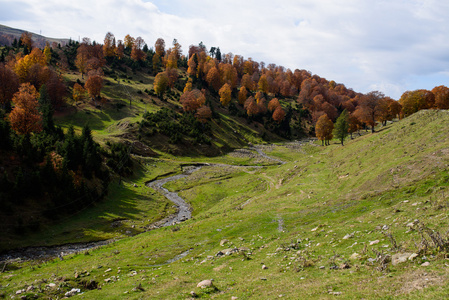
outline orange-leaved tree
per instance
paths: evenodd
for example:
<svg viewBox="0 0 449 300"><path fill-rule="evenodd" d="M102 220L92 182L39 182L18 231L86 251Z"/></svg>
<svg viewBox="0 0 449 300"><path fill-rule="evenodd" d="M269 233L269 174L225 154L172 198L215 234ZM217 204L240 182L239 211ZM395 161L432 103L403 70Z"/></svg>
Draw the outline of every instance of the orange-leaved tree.
<svg viewBox="0 0 449 300"><path fill-rule="evenodd" d="M232 93L230 85L227 83L222 86L222 87L219 91L220 101L223 106L228 106L231 100Z"/></svg>
<svg viewBox="0 0 449 300"><path fill-rule="evenodd" d="M192 89L194 90L184 92L181 97L180 99L180 103L182 104L184 111L189 112L193 112L197 110L202 106L203 106L206 100L205 96L201 91L197 89Z"/></svg>
<svg viewBox="0 0 449 300"><path fill-rule="evenodd" d="M33 132L38 132L42 130L42 117L38 109L39 105L38 101L39 95L35 87L28 83L23 83L20 87L18 92L14 94L12 101L14 103L14 107L9 116L10 123L13 130L22 135L28 135Z"/></svg>
<svg viewBox="0 0 449 300"><path fill-rule="evenodd" d="M73 99L75 102L76 103L81 100L84 99L85 95L86 95L86 91L80 84L76 83L75 84L73 88L73 92L72 95Z"/></svg>
<svg viewBox="0 0 449 300"><path fill-rule="evenodd" d="M212 113L211 109L207 106L201 106L197 111L195 115L198 121L204 124L205 123L211 118L212 114Z"/></svg>
<svg viewBox="0 0 449 300"><path fill-rule="evenodd" d="M221 86L221 80L219 72L216 67L212 67L208 72L206 76L206 81L208 82L209 86L213 88L216 92L220 90Z"/></svg>
<svg viewBox="0 0 449 300"><path fill-rule="evenodd" d="M239 91L238 96L239 105L240 103L242 106L245 102L247 98L247 93L248 93L246 88L243 86L242 86Z"/></svg>
<svg viewBox="0 0 449 300"><path fill-rule="evenodd" d="M275 122L280 123L284 120L286 114L284 110L281 106L277 106L274 111L272 117Z"/></svg>
<svg viewBox="0 0 449 300"><path fill-rule="evenodd" d="M321 140L323 145L329 145L329 141L333 138L333 130L334 126L333 123L326 114L323 114L318 120L315 127L316 137L320 140Z"/></svg>
<svg viewBox="0 0 449 300"><path fill-rule="evenodd" d="M95 101L99 98L101 94L101 90L103 86L103 75L101 71L102 70L94 70L89 72L88 77L85 84L85 88L94 101Z"/></svg>
<svg viewBox="0 0 449 300"><path fill-rule="evenodd" d="M404 92L399 101L402 106L402 112L406 117L420 110L425 109L429 109L433 107L435 103L435 95L430 91L423 89L418 89L420 90L408 91Z"/></svg>
<svg viewBox="0 0 449 300"><path fill-rule="evenodd" d="M432 90L432 92L435 96L435 107L438 109L449 109L449 88L443 85L435 87Z"/></svg>
<svg viewBox="0 0 449 300"><path fill-rule="evenodd" d="M273 98L268 104L268 109L270 112L274 112L276 109L276 108L281 106L279 100L277 98Z"/></svg>
<svg viewBox="0 0 449 300"><path fill-rule="evenodd" d="M163 95L168 88L169 86L169 78L167 72L161 72L157 74L154 81L154 89L157 95L160 99L163 99Z"/></svg>

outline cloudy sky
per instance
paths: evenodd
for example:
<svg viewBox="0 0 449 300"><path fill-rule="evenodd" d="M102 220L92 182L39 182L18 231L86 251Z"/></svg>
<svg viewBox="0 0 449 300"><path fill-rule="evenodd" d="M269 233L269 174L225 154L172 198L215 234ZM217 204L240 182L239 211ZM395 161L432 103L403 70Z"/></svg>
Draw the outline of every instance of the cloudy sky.
<svg viewBox="0 0 449 300"><path fill-rule="evenodd" d="M0 24L42 34L49 37L77 39L86 36L101 43L109 30L120 40L127 34L142 37L150 47L161 36L169 47L175 37L187 53L189 45L203 42L208 49L213 46L220 47L222 53L232 52L260 62L273 63L292 69L304 69L363 93L378 89L397 100L404 91L422 88L430 89L438 85L449 85L449 1L415 0L230 0L214 1L195 0L0 0Z"/></svg>

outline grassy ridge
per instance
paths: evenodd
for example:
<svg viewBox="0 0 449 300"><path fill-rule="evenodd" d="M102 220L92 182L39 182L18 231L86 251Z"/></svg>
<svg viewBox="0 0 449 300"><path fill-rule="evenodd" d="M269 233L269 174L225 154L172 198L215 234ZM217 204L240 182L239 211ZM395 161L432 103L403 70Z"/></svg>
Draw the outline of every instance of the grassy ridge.
<svg viewBox="0 0 449 300"><path fill-rule="evenodd" d="M269 154L288 161L285 165L268 166L258 169L238 169L213 166L204 168L193 176L168 185L170 189L177 190L192 204L194 218L183 223L125 239L89 253L70 256L63 261L55 260L44 263L12 263L2 275L2 294L9 295L43 279L42 288L52 281L66 291L79 286L87 298L119 298L138 299L145 298L178 299L190 298L192 290L198 297L228 299L234 296L240 299L284 298L295 299L299 297L328 298L337 295L344 299L388 299L440 299L449 293L449 289L445 283L448 279L444 253L433 248L431 242L426 252L419 249L422 238L418 231L409 229L406 225L416 219L435 230L446 232L448 225L447 212L448 164L449 136L446 129L449 116L448 111L422 111L410 117L380 130L348 142L344 147L334 144L327 148L308 143L300 147L293 144L275 146L265 149ZM398 252L418 253L417 259L393 266L390 262L385 266L376 260L377 253L392 255ZM229 255L215 256L221 250L234 247L247 248L251 255L240 253ZM196 283L211 277L216 288L197 289ZM190 250L186 257L170 264L160 265L186 250ZM85 283L94 280L102 289L87 290ZM49 288L39 294L37 290L29 294L50 295L57 290ZM420 266L424 262L431 262L429 267ZM223 238L229 241L219 246ZM357 258L349 258L355 253L359 254Z"/></svg>

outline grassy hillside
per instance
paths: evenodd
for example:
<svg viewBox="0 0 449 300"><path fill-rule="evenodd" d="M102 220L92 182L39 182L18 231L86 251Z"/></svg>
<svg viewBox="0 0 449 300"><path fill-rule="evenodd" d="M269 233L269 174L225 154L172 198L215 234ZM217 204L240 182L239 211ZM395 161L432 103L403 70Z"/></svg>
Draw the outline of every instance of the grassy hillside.
<svg viewBox="0 0 449 300"><path fill-rule="evenodd" d="M41 42L45 45L46 42L50 43L50 44L54 42L57 44L65 44L69 42L69 39L55 38L51 38L40 35L41 34L32 33L32 39L35 41ZM22 33L26 31L24 30L13 28L3 25L0 24L0 35L10 36L14 39L15 37L18 41L19 40L22 34Z"/></svg>
<svg viewBox="0 0 449 300"><path fill-rule="evenodd" d="M227 164L206 166L190 176L165 186L171 190L179 192L193 207L193 218L185 222L124 239L99 249L44 262L9 262L1 276L1 295L8 297L23 289L20 296L56 297L78 287L83 294L77 297L114 299L118 298L137 299L147 298L182 299L197 297L224 299L274 298L299 299L297 297L359 299L442 299L449 293L446 257L449 250L447 209L449 135L446 130L449 112L432 110L420 112L371 134L367 134L347 142L344 147L336 143L324 148L312 142L272 145L262 147L267 154L287 162L281 165L267 163L262 168L228 166L241 164L245 159L241 152L210 160L216 163L221 161ZM249 149L246 164L262 165L259 157ZM212 279L213 287L200 288L196 285L204 279ZM405 262L396 264L396 254L405 254ZM139 203L133 196L127 199L130 206ZM134 186L124 185L118 189L133 190ZM155 199L150 195L147 199L151 204ZM172 262L180 253L185 256ZM145 187L139 187L143 194Z"/></svg>

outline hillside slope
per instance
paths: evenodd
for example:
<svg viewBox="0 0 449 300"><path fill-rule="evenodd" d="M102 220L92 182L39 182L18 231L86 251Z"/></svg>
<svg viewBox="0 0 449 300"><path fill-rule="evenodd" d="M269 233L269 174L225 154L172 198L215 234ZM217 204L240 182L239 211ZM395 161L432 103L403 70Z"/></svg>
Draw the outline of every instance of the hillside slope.
<svg viewBox="0 0 449 300"><path fill-rule="evenodd" d="M221 158L228 164L215 164L207 166L189 176L166 185L169 190L176 191L192 205L193 218L185 222L139 235L81 254L69 256L64 259L38 263L9 262L2 277L1 293L6 297L20 290L22 295L54 297L79 287L87 298L141 298L182 299L196 297L227 299L234 297L241 299L279 298L297 299L299 295L314 298L326 298L336 296L345 299L363 298L428 299L442 298L449 293L446 258L449 252L447 191L449 184L449 135L446 130L449 112L432 110L420 112L383 128L373 134L368 134L350 141L343 147L338 144L322 147L310 142L263 146L260 150L287 163L260 168L230 166L239 160L232 155ZM201 288L196 285L204 279L213 279L211 287ZM399 253L406 260L398 264Z"/></svg>

